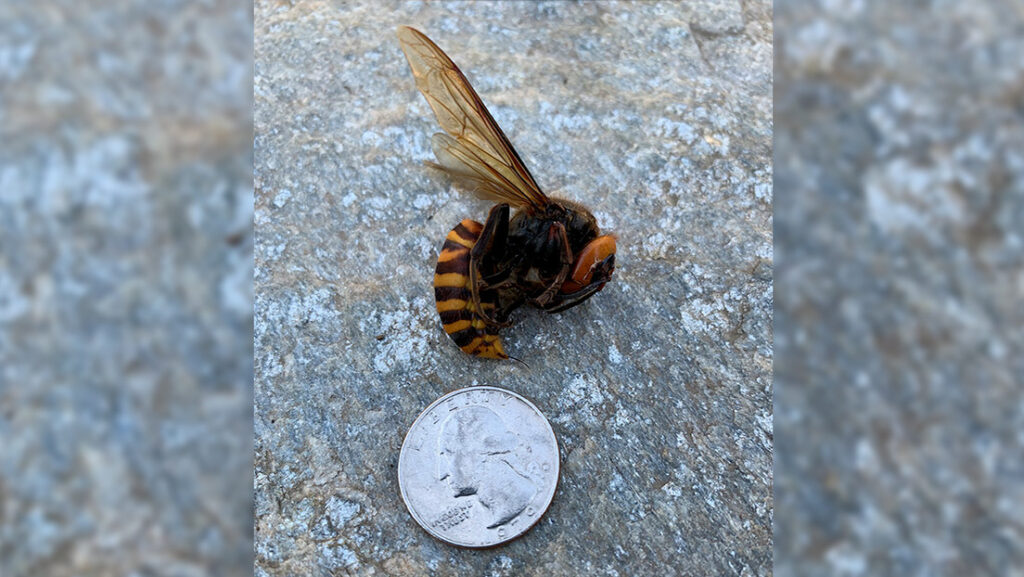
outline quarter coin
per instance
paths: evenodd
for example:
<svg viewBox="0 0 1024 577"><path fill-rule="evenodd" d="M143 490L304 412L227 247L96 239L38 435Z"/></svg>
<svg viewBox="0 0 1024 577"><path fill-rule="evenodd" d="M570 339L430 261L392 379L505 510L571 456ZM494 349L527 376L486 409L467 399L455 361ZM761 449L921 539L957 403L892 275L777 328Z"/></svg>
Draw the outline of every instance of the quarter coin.
<svg viewBox="0 0 1024 577"><path fill-rule="evenodd" d="M501 388L477 386L448 393L431 404L413 423L402 445L398 466L399 485L403 499L413 518L431 535L450 544L467 547L487 547L500 544L520 536L536 523L551 503L559 477L559 455L557 442L550 424L534 405L521 396Z"/></svg>

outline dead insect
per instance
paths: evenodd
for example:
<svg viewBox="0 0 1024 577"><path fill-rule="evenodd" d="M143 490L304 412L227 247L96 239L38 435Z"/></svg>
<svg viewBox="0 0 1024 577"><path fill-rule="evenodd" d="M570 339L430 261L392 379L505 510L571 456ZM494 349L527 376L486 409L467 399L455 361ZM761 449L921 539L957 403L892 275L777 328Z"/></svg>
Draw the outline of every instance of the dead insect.
<svg viewBox="0 0 1024 577"><path fill-rule="evenodd" d="M484 225L467 218L448 233L438 260L434 282L437 307L445 331L464 352L484 358L508 358L497 335L500 328L512 325L508 315L524 303L552 313L569 309L600 291L613 274L616 245L614 236L601 234L595 218L584 206L544 194L461 71L428 37L411 27L398 27L397 36L420 89L446 133L433 134L432 145L439 164L430 164L448 173L456 183L481 197L499 202L490 212ZM510 219L510 208L517 210Z"/></svg>

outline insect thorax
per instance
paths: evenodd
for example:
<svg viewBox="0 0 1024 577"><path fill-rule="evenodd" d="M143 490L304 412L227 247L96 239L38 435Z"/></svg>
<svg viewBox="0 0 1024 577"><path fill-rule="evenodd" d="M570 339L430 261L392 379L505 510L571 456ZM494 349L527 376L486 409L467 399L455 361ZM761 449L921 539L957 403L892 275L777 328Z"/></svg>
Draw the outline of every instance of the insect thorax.
<svg viewBox="0 0 1024 577"><path fill-rule="evenodd" d="M553 230L555 223L561 223L565 228L573 258L592 240L600 234L595 218L585 207L569 201L551 199L554 200L543 214L530 214L524 210L518 211L510 221L508 241L509 245L508 257L518 260L519 279L521 283L543 287L547 281L557 275L561 267L564 249L560 240Z"/></svg>

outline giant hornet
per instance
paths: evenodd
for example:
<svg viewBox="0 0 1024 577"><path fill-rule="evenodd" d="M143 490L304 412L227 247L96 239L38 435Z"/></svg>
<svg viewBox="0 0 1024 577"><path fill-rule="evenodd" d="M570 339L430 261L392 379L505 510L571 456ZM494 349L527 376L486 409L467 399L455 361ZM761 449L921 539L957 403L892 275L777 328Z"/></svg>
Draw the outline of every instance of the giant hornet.
<svg viewBox="0 0 1024 577"><path fill-rule="evenodd" d="M397 30L399 42L414 75L417 88L422 92L445 133L433 134L432 147L438 163L427 163L446 172L460 186L483 198L498 201L483 224L465 219L448 233L437 262L434 280L436 304L444 330L464 352L478 357L508 359L497 334L500 328L510 326L509 313L525 303L553 314L578 305L602 289L613 273L616 245L613 235L601 235L596 219L585 207L571 201L549 197L543 192L462 72L438 46L422 33L404 25Z"/></svg>

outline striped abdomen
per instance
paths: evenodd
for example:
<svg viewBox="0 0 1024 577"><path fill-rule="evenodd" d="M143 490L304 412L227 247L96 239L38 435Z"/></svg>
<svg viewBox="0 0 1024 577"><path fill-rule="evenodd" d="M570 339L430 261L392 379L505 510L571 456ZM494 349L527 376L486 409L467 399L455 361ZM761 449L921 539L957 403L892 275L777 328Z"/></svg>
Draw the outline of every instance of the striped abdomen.
<svg viewBox="0 0 1024 577"><path fill-rule="evenodd" d="M464 352L478 357L504 359L508 358L497 335L498 327L487 325L477 312L471 295L469 271L470 253L483 228L482 224L466 218L448 233L437 262L434 281L436 304L444 330ZM493 315L498 296L493 291L480 291L480 305Z"/></svg>

